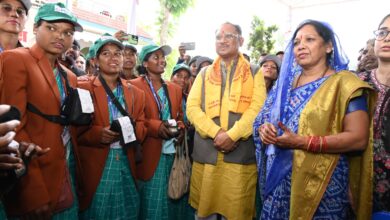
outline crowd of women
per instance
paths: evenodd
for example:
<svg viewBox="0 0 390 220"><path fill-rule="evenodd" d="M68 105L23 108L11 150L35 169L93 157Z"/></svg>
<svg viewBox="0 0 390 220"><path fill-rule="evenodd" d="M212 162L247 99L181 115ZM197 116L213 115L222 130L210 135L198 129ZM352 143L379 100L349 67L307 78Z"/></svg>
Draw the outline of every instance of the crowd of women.
<svg viewBox="0 0 390 220"><path fill-rule="evenodd" d="M190 65L179 63L174 67L171 80L163 79L167 57L171 52L171 46L151 44L144 46L138 54L137 77L124 77L124 59L126 47L121 36L104 34L90 46L87 61L93 70L87 75L78 78L60 62L62 55L72 46L75 31L84 31L75 16L61 3L49 3L42 5L34 19L35 44L30 47L22 47L18 40L18 34L23 30L31 4L30 0L0 0L0 7L0 201L0 219L197 219L201 220L220 219L370 219L373 213L390 214L390 199L390 15L385 16L374 33L374 51L378 68L357 73L348 70L349 61L330 25L324 22L309 20L303 21L294 32L285 50L282 62L275 56L267 56L260 63L260 68L248 62L238 50L244 40L239 26L226 22L217 29L215 41L217 56L215 60L198 57L196 70L192 71ZM190 191L177 200L168 197L168 184L177 149L183 141L189 142L193 158L193 171L190 183ZM210 67L203 67L205 61Z"/></svg>

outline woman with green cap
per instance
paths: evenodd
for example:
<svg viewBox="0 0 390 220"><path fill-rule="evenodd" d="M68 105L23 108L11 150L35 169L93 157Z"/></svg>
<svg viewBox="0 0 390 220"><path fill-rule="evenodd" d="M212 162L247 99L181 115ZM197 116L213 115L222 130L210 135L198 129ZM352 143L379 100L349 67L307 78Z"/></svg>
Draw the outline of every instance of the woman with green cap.
<svg viewBox="0 0 390 220"><path fill-rule="evenodd" d="M111 35L105 34L94 43L96 51L94 56L99 71L97 76L90 77L90 81L81 82L79 86L90 91L95 101L95 116L91 127L78 138L81 172L80 181L83 184L79 186L81 219L114 219L119 220L124 219L137 220L139 211L139 197L135 182L135 171L136 167L135 154L135 146L129 146L120 141L122 137L128 134L136 138L137 144L142 142L146 134L144 109L145 105L145 96L144 92L132 85L127 80L119 78L123 65L123 44ZM120 130L114 129L115 122L121 122ZM124 131L127 124L131 129Z"/></svg>
<svg viewBox="0 0 390 220"><path fill-rule="evenodd" d="M143 47L139 55L139 66L136 68L142 77L129 81L145 92L145 114L147 130L147 135L142 145L142 162L137 165L137 176L140 181L140 190L141 202L140 219L172 219L173 213L172 205L168 197L167 191L170 172L174 161L176 137L181 133L180 127L183 128L182 117L183 113L181 108L182 92L180 87L172 83L164 81L162 77L165 70L166 64L165 56L171 52L170 46L160 46L151 44Z"/></svg>
<svg viewBox="0 0 390 220"><path fill-rule="evenodd" d="M189 66L185 63L181 63L175 65L172 71L173 71L171 77L171 82L172 82L178 85L182 88L182 92L183 96L182 101L183 121L185 125L185 129L187 130L187 135L183 139L183 141L187 141L188 147L188 154L191 155L193 147L194 128L188 120L186 113L186 107L187 99L190 88L190 83L191 71ZM194 209L190 206L189 201L189 194L187 191L180 199L176 200L172 200L173 205L173 209L175 214L176 219L184 219L188 220L190 219L194 219L195 213Z"/></svg>
<svg viewBox="0 0 390 220"><path fill-rule="evenodd" d="M78 219L78 204L75 192L75 181L74 177L75 169L74 162L77 158L76 151L76 138L74 127L60 123L61 107L67 97L71 87L76 87L76 76L60 64L57 59L72 45L75 31L82 31L81 25L77 22L77 18L61 3L55 4L45 4L40 7L34 20L34 33L36 37L36 43L30 48L20 48L2 53L0 58L3 63L2 71L4 79L4 84L2 90L1 103L12 105L18 108L21 113L21 124L17 127L15 140L19 142L23 141L37 144L44 149L52 149L45 155L30 161L28 165L28 172L5 198L5 205L9 216L24 219Z"/></svg>
<svg viewBox="0 0 390 220"><path fill-rule="evenodd" d="M182 96L183 94L182 100L183 120L186 125L189 124L188 120L186 116L186 103L187 98L190 88L190 82L189 82L191 75L191 71L189 66L184 63L180 63L175 65L171 76L171 82L174 83L179 86L182 90Z"/></svg>

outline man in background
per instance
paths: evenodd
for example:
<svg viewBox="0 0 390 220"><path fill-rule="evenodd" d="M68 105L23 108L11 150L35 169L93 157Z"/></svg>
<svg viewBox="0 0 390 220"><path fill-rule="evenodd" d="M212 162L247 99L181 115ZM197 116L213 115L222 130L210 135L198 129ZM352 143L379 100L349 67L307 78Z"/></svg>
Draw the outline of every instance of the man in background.
<svg viewBox="0 0 390 220"><path fill-rule="evenodd" d="M75 64L76 67L81 70L85 72L86 66L86 58L85 60L84 55L80 54L80 56L76 59Z"/></svg>
<svg viewBox="0 0 390 220"><path fill-rule="evenodd" d="M78 68L76 64L76 61L80 55L80 45L76 39L74 39L72 46L72 47L67 50L64 54L62 58L61 63L71 70L76 76L80 76L85 75L85 72L81 69Z"/></svg>
<svg viewBox="0 0 390 220"><path fill-rule="evenodd" d="M186 50L184 45L182 44L181 44L178 49L179 51L179 56L178 60L176 64L185 63L186 63Z"/></svg>

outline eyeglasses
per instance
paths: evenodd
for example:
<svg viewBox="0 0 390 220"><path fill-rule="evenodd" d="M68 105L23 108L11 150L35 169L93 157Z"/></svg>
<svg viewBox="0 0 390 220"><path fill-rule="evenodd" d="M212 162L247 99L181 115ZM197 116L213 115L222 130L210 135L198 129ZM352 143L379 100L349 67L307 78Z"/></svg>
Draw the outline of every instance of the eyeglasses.
<svg viewBox="0 0 390 220"><path fill-rule="evenodd" d="M374 31L375 39L379 41L384 40L388 35L390 31L385 29L381 29Z"/></svg>
<svg viewBox="0 0 390 220"><path fill-rule="evenodd" d="M217 34L216 37L216 41L220 41L224 39L224 40L228 40L230 41L234 39L239 37L239 35L237 34L229 33L226 33L222 34Z"/></svg>
<svg viewBox="0 0 390 220"><path fill-rule="evenodd" d="M12 5L8 4L0 4L1 9L3 13L9 13L13 11L14 10L15 10L17 15L20 17L26 16L27 14L26 10L20 7L15 7L15 9Z"/></svg>

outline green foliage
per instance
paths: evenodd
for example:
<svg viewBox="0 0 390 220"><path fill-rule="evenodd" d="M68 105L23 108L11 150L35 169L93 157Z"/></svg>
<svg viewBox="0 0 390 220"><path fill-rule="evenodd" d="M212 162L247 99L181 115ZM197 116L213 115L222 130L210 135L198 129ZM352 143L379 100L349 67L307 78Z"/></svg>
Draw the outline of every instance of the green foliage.
<svg viewBox="0 0 390 220"><path fill-rule="evenodd" d="M169 22L167 27L169 31L167 32L167 36L168 38L172 38L174 35L177 29L176 27L178 27L179 18L174 17L170 17ZM166 19L164 14L163 11L160 11L159 17L157 19L156 25L159 27L158 32L159 30L159 35L161 35L163 29L163 25L164 19ZM161 42L160 43L161 45Z"/></svg>
<svg viewBox="0 0 390 220"><path fill-rule="evenodd" d="M188 7L193 6L194 2L193 0L160 0L160 4L168 9L168 10L173 17L178 17L184 13L188 8Z"/></svg>
<svg viewBox="0 0 390 220"><path fill-rule="evenodd" d="M173 27L176 26L176 19L179 19L180 15L181 15L186 12L187 9L191 6L193 6L195 0L159 0L160 4L160 9L159 16L157 21L157 25L160 27L159 30L160 44L165 44L168 40L174 33Z"/></svg>
<svg viewBox="0 0 390 220"><path fill-rule="evenodd" d="M255 16L254 17L251 23L251 28L252 32L249 37L249 41L247 45L247 49L251 51L251 59L256 60L260 57L260 54L265 53L271 53L274 48L275 40L273 40L273 33L277 31L278 27L276 25L268 26L270 27L265 27L264 21L259 18L260 17Z"/></svg>

